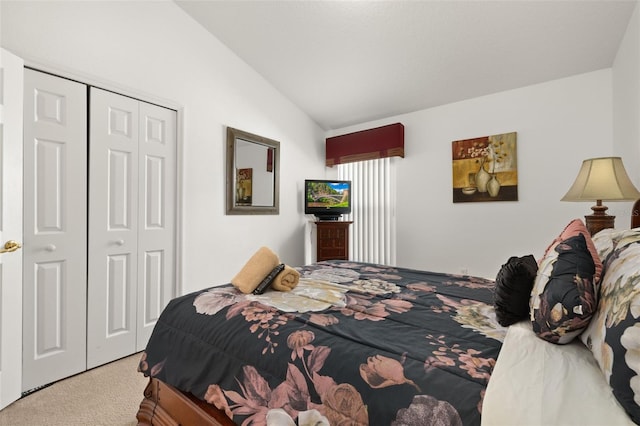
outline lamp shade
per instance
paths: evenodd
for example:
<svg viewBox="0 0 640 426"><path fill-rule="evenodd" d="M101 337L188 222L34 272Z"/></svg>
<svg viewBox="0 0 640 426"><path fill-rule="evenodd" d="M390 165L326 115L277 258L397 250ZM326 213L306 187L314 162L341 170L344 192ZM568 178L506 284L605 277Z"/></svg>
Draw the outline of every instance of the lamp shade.
<svg viewBox="0 0 640 426"><path fill-rule="evenodd" d="M602 157L584 160L581 168L575 181L569 190L561 200L564 201L614 201L635 200L640 198L640 193L632 183L626 172L621 157Z"/></svg>

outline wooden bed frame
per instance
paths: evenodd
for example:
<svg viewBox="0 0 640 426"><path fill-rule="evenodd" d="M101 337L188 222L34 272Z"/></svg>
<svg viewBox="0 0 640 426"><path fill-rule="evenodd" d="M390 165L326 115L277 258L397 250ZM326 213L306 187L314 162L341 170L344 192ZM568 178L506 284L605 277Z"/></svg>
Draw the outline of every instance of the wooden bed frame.
<svg viewBox="0 0 640 426"><path fill-rule="evenodd" d="M236 426L233 422L221 411L214 406L198 399L189 393L185 393L155 378L151 378L144 392L144 398L136 415L139 425L170 426L187 425L210 426Z"/></svg>

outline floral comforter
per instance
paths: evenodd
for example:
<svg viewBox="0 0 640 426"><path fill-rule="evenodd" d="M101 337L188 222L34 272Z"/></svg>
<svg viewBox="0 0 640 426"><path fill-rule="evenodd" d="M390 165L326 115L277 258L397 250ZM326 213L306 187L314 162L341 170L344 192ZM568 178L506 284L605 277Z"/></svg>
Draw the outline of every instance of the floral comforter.
<svg viewBox="0 0 640 426"><path fill-rule="evenodd" d="M340 424L371 425L479 425L483 396L506 330L497 324L492 306L494 282L486 279L343 261L327 261L297 268L301 275L299 285L291 292L268 291L261 295L245 295L230 285L210 288L173 299L162 313L140 361L140 371L209 402L224 411L236 424L251 425Z"/></svg>

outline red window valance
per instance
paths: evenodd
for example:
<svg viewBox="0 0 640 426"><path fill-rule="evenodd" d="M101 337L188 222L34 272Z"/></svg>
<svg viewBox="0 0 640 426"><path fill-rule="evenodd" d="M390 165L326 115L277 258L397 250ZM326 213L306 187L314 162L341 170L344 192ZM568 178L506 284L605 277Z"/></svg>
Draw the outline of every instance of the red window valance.
<svg viewBox="0 0 640 426"><path fill-rule="evenodd" d="M331 167L337 164L369 160L394 156L404 157L404 126L400 123L396 123L380 127L328 138L326 138L326 166Z"/></svg>

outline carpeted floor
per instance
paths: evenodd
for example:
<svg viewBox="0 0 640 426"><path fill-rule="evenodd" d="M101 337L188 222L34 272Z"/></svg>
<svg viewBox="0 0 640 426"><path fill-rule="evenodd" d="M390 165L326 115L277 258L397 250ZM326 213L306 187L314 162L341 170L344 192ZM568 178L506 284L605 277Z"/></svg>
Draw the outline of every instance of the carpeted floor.
<svg viewBox="0 0 640 426"><path fill-rule="evenodd" d="M143 391L149 379L136 371L140 354L135 354L55 383L22 398L0 411L0 426L119 426L130 426L138 424L135 416L143 396Z"/></svg>

